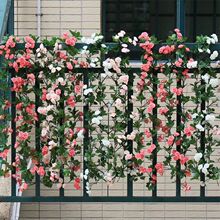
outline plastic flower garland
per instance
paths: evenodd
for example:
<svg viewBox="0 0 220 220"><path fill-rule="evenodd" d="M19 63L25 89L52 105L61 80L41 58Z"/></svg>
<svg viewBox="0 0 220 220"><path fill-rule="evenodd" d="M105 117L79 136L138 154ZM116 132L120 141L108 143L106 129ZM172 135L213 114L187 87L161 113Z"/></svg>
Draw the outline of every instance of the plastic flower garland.
<svg viewBox="0 0 220 220"><path fill-rule="evenodd" d="M0 171L0 176L11 177L11 171L16 170L12 176L18 184L21 191L27 189L29 185L34 183L35 174L39 175L43 184L49 187L56 183L58 188L65 187L66 183L72 182L74 188L78 190L82 187L81 181L86 181L86 191L90 195L92 184L103 181L109 185L127 176L135 181L140 179L144 180L148 189L153 189L157 181L157 175L162 176L166 170L170 172L170 177L175 180L176 176L183 180L182 184L183 190L187 191L191 188L188 183L190 179L196 179L200 181L200 176L205 176L205 181L219 179L219 168L212 156L214 149L219 146L219 139L220 129L217 121L218 115L215 108L220 98L215 94L218 86L217 70L213 67L217 65L218 52L210 50L210 45L217 43L218 39L216 35L197 37L196 47L192 49L188 48L179 30L175 29L173 34L169 36L163 45L158 48L159 41L155 37L151 37L145 32L138 37L130 38L123 30L112 38L116 44L113 48L107 47L103 41L103 36L94 33L90 38L81 37L77 32L66 33L60 38L39 42L35 36L27 36L23 40L10 35L0 47L0 54L4 64L0 72L1 90L16 92L16 98L12 101L6 96L0 97L0 120L9 122L11 118L8 111L13 103L16 109L16 114L14 119L16 128L16 143L10 143L8 139L13 134L13 128L10 123L0 124L0 137L2 149L0 153L3 165ZM143 55L140 71L136 72L132 70L129 55L132 47L140 47ZM16 157L12 164L9 158L10 148L16 148ZM81 40L85 45L82 49L77 49L76 42ZM86 83L80 68L85 70L88 78ZM19 49L20 42L25 44L25 49ZM41 144L39 150L34 147L37 142ZM128 129L128 123L133 124L133 130ZM83 120L87 120L87 127L83 127ZM87 115L82 113L86 105ZM205 145L204 149L200 142L201 138ZM127 106L133 104L133 110ZM37 137L33 141L33 133ZM157 154L157 161L153 160ZM11 85L8 89L8 80ZM85 153L82 159L83 148ZM37 124L38 130L34 129ZM96 69L101 68L101 72Z"/></svg>

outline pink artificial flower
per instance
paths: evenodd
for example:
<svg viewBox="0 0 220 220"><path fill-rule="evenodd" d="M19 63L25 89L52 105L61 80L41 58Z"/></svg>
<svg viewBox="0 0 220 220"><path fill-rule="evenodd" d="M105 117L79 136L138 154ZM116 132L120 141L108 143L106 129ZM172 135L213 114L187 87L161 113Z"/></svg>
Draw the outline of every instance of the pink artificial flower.
<svg viewBox="0 0 220 220"><path fill-rule="evenodd" d="M73 68L73 64L72 66L71 62L68 62L66 63L68 70L72 70Z"/></svg>
<svg viewBox="0 0 220 220"><path fill-rule="evenodd" d="M74 108L76 104L74 98L74 96L70 96L67 100L67 105L72 106L70 107Z"/></svg>
<svg viewBox="0 0 220 220"><path fill-rule="evenodd" d="M161 115L164 115L170 110L166 107L162 108L161 109L160 107L159 112Z"/></svg>
<svg viewBox="0 0 220 220"><path fill-rule="evenodd" d="M182 40L182 35L179 29L177 29L177 28L173 30L176 32L177 38L178 40Z"/></svg>
<svg viewBox="0 0 220 220"><path fill-rule="evenodd" d="M16 110L22 110L23 104L24 103L20 103L16 104Z"/></svg>
<svg viewBox="0 0 220 220"><path fill-rule="evenodd" d="M25 48L30 49L31 48L32 50L35 46L35 42L30 36L26 36L25 39L26 45L25 43Z"/></svg>
<svg viewBox="0 0 220 220"><path fill-rule="evenodd" d="M190 159L182 154L180 156L180 163L183 165Z"/></svg>
<svg viewBox="0 0 220 220"><path fill-rule="evenodd" d="M77 39L74 37L69 37L71 38L67 38L65 41L66 44L70 46L74 46L76 43Z"/></svg>
<svg viewBox="0 0 220 220"><path fill-rule="evenodd" d="M146 137L149 138L152 136L149 130L150 129L146 129L144 133L145 133Z"/></svg>
<svg viewBox="0 0 220 220"><path fill-rule="evenodd" d="M177 67L181 67L183 63L183 61L180 57L176 62L175 60L175 66Z"/></svg>
<svg viewBox="0 0 220 220"><path fill-rule="evenodd" d="M180 96L183 92L183 88L173 88L172 91L174 93L178 96Z"/></svg>
<svg viewBox="0 0 220 220"><path fill-rule="evenodd" d="M44 176L46 174L45 170L43 166L40 166L38 169L37 173L39 174L37 175Z"/></svg>
<svg viewBox="0 0 220 220"><path fill-rule="evenodd" d="M42 149L42 154L44 157L47 153L48 155L49 150L48 146L45 145Z"/></svg>
<svg viewBox="0 0 220 220"><path fill-rule="evenodd" d="M125 83L127 85L128 84L129 76L127 75L122 75L124 76L120 76L118 80L119 83Z"/></svg>
<svg viewBox="0 0 220 220"><path fill-rule="evenodd" d="M167 139L167 143L170 147L173 143L174 141L174 136L169 136L168 141Z"/></svg>
<svg viewBox="0 0 220 220"><path fill-rule="evenodd" d="M76 190L80 190L81 186L80 188L80 178L76 178L74 181L74 187Z"/></svg>
<svg viewBox="0 0 220 220"><path fill-rule="evenodd" d="M13 36L10 36L6 43L6 47L9 48L9 47L14 48L16 44L15 44Z"/></svg>
<svg viewBox="0 0 220 220"><path fill-rule="evenodd" d="M32 73L28 74L27 75L27 79L29 84L34 86L35 84L35 75Z"/></svg>
<svg viewBox="0 0 220 220"><path fill-rule="evenodd" d="M20 191L22 192L28 188L28 184L26 182L24 183L23 183L19 190Z"/></svg>
<svg viewBox="0 0 220 220"><path fill-rule="evenodd" d="M70 33L67 32L63 33L62 38L64 39L68 39L69 38L69 34Z"/></svg>
<svg viewBox="0 0 220 220"><path fill-rule="evenodd" d="M175 49L175 46L173 45L169 46L168 44L167 46L163 46L159 49L159 53L162 54L166 54L164 55L172 53Z"/></svg>
<svg viewBox="0 0 220 220"><path fill-rule="evenodd" d="M147 153L151 154L154 150L156 147L156 145L155 144L151 144L149 148L147 149Z"/></svg>
<svg viewBox="0 0 220 220"><path fill-rule="evenodd" d="M1 158L5 160L6 159L8 155L9 149L6 149L2 152L0 152L0 158Z"/></svg>
<svg viewBox="0 0 220 220"><path fill-rule="evenodd" d="M31 168L30 171L32 174L32 175L36 174L34 173L38 171L38 168L39 167L35 166Z"/></svg>
<svg viewBox="0 0 220 220"><path fill-rule="evenodd" d="M18 137L20 141L24 141L28 139L29 137L29 133L28 132L24 132L20 131L18 134Z"/></svg>
<svg viewBox="0 0 220 220"><path fill-rule="evenodd" d="M16 92L20 92L22 89L23 85L25 85L25 80L20 77L14 77L11 79L13 83L13 86L11 90Z"/></svg>
<svg viewBox="0 0 220 220"><path fill-rule="evenodd" d="M157 163L155 166L156 169L158 173L162 176L164 172L164 167L162 163Z"/></svg>
<svg viewBox="0 0 220 220"><path fill-rule="evenodd" d="M143 79L144 80L147 76L147 72L141 72L141 79Z"/></svg>
<svg viewBox="0 0 220 220"><path fill-rule="evenodd" d="M25 109L28 114L30 115L34 115L35 113L35 104L29 104Z"/></svg>
<svg viewBox="0 0 220 220"><path fill-rule="evenodd" d="M186 182L185 181L182 185L183 190L186 192L191 190L191 186Z"/></svg>
<svg viewBox="0 0 220 220"><path fill-rule="evenodd" d="M147 32L142 32L139 36L138 38L140 39L144 39L145 41L149 41L150 39L150 38Z"/></svg>
<svg viewBox="0 0 220 220"><path fill-rule="evenodd" d="M152 102L151 101L147 109L148 114L149 113L152 113L153 109L157 106Z"/></svg>
<svg viewBox="0 0 220 220"><path fill-rule="evenodd" d="M184 134L189 137L192 136L192 132L193 133L195 129L191 126L189 126L184 129Z"/></svg>
<svg viewBox="0 0 220 220"><path fill-rule="evenodd" d="M173 150L172 152L173 158L175 161L179 160L181 155L177 150Z"/></svg>
<svg viewBox="0 0 220 220"><path fill-rule="evenodd" d="M70 157L74 157L75 155L75 150L71 148L70 150L69 148L69 153L68 153Z"/></svg>

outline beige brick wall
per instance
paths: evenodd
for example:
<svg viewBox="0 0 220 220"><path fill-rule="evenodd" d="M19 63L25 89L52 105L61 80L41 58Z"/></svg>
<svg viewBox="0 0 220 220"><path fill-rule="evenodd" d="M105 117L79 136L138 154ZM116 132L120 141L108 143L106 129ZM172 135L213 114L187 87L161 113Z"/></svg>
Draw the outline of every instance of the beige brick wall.
<svg viewBox="0 0 220 220"><path fill-rule="evenodd" d="M86 220L111 220L138 220L153 219L160 220L164 219L169 220L185 219L189 220L191 219L196 220L207 219L209 220L220 219L220 204L216 203L128 203L78 203L28 203L21 206L20 220L57 219L68 220L72 219L77 220L81 219ZM94 32L100 32L101 21L100 6L100 0L42 0L42 6L41 29L42 37L50 37L53 35L58 35L70 29L80 31L85 37ZM35 14L37 13L37 0L15 0L15 35L22 36L29 34L37 34L37 18ZM158 186L160 195L174 195L174 184L166 177L161 177L162 183L167 183L166 185L162 184ZM110 194L111 195L123 195L126 189L124 189L125 184L120 183L115 185ZM134 184L135 195L149 195L143 184ZM104 186L100 184L93 190L98 194L105 195ZM42 195L57 195L57 190L48 190L42 189ZM219 189L216 185L212 195L219 193ZM68 190L68 195L74 194L73 190ZM33 195L33 191L29 190L26 194ZM192 192L193 195L198 195L198 189L196 193Z"/></svg>
<svg viewBox="0 0 220 220"><path fill-rule="evenodd" d="M42 0L42 7L41 28L42 37L50 37L54 35L60 35L64 32L70 29L79 31L85 36L87 36L94 32L100 32L100 0ZM37 34L37 19L36 15L37 11L37 0L15 0L15 34L19 36L23 36L31 33L33 34Z"/></svg>

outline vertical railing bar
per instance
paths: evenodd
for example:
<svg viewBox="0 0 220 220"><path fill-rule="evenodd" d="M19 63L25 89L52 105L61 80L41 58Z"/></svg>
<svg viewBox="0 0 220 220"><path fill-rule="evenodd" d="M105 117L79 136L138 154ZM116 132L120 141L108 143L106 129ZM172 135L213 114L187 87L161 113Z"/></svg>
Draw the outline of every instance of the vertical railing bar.
<svg viewBox="0 0 220 220"><path fill-rule="evenodd" d="M153 110L153 114L154 118L157 118L157 110L158 112L157 102L158 102L156 97L157 91L157 79L158 75L156 71L154 71L153 74L154 79L153 80L153 86L154 100L155 108ZM156 148L152 153L153 157L152 165L153 167L153 175L157 176L157 170L156 172L155 166L157 163L157 147ZM156 123L157 123L154 119L153 121L153 126L152 124L153 130L155 132L152 137L153 144L157 146L158 144L157 139L157 134ZM156 181L152 191L152 196L155 197L157 196L157 181Z"/></svg>
<svg viewBox="0 0 220 220"><path fill-rule="evenodd" d="M128 75L129 75L128 87L127 101L128 117L129 117L132 112L133 110L133 104L131 100L133 93L133 82L134 76L132 71L129 71ZM127 197L131 198L133 195L133 180L132 180L130 175L128 173L127 180ZM127 129L127 133L130 134L133 130L133 119L131 118L129 118L128 123ZM132 140L128 140L127 143L129 152L132 153L133 153L133 142Z"/></svg>
<svg viewBox="0 0 220 220"><path fill-rule="evenodd" d="M177 2L176 7L177 5L176 12L177 10L176 17L176 25L184 36L185 32L185 0L177 0ZM182 112L181 101L181 96L177 96L177 101L178 101L177 105L176 120L176 130L179 134L181 131L180 127L181 123L181 116ZM181 170L181 165L179 160L177 160L176 165L177 172L176 175L176 197L180 197L181 195L181 180L179 175ZM181 88L182 87L181 83L182 85L181 79L177 79L177 88ZM181 149L181 147L180 145L176 145L176 149L179 153Z"/></svg>
<svg viewBox="0 0 220 220"><path fill-rule="evenodd" d="M40 122L40 118L38 118L38 119L35 123L35 139L36 149L37 153L40 153ZM38 78L37 78L35 86L35 109L36 113L39 106L40 99L39 94L40 85L39 84ZM35 195L36 197L40 197L40 177L37 173L37 171L35 175L36 180L35 189Z"/></svg>
<svg viewBox="0 0 220 220"><path fill-rule="evenodd" d="M203 156L203 160L204 160L205 146L205 130L201 132L200 141L200 146L201 152ZM204 197L205 195L205 184L201 184L200 187L200 197ZM202 113L205 109L206 107L205 103L206 104L204 99L202 99L201 102L201 111ZM203 183L205 183L205 174L201 172L200 177L200 181ZM204 87L205 84L204 80L201 80L201 85L203 85ZM205 86L202 90L204 90L200 92L205 93Z"/></svg>
<svg viewBox="0 0 220 220"><path fill-rule="evenodd" d="M85 159L85 155L88 148L87 148L90 142L89 138L88 121L88 115L89 107L88 103L83 102L83 125L84 131L83 148L83 173L85 173L86 168L87 170L87 165ZM83 69L82 75L83 73L83 84L89 86L89 84L88 71L84 70ZM84 178L83 183L83 197L88 197L88 194L86 192L86 182Z"/></svg>
<svg viewBox="0 0 220 220"><path fill-rule="evenodd" d="M181 116L182 112L181 101L181 96L177 96L177 104L176 121L176 130L181 136L181 131L180 127L181 123ZM176 197L180 197L181 195L181 182L180 175L179 175L181 171L181 167L180 160L177 160L176 165L176 171L177 169L176 178ZM181 88L181 79L177 79L177 88ZM176 144L176 149L179 153L181 150L181 145L179 144L177 146Z"/></svg>
<svg viewBox="0 0 220 220"><path fill-rule="evenodd" d="M60 188L59 191L59 195L60 197L64 197L64 186L63 188L64 180L64 175L63 171L64 167L62 164L60 172L60 179L61 177L63 179L63 183ZM65 115L64 103L64 99L63 101L64 96L64 92L62 89L60 99L61 99L60 106L60 110L61 108L64 112ZM63 147L64 141L64 134L60 133L60 146ZM63 125L64 121L64 117L63 115L61 119L60 117L60 122L59 122L60 127Z"/></svg>
<svg viewBox="0 0 220 220"><path fill-rule="evenodd" d="M11 137L11 163L12 165L15 161L16 155L16 149L14 148L16 141L16 124L15 120L16 116L16 95L15 91L12 91L11 94L11 127L13 131ZM11 181L11 196L16 196L16 181L15 177L13 177L16 173L15 167L13 167L11 172L12 176ZM13 76L14 78L14 73L15 72L11 71L11 77L9 80L10 80L10 88L11 86L11 79Z"/></svg>

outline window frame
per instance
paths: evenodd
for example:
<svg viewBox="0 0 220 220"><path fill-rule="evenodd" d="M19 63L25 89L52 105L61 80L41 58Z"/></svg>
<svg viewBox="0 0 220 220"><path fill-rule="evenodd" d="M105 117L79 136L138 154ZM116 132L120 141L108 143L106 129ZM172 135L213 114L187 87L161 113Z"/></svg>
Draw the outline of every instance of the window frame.
<svg viewBox="0 0 220 220"><path fill-rule="evenodd" d="M184 36L185 32L185 0L176 0L176 27L180 29L181 32ZM106 22L106 0L101 0L101 32L105 39Z"/></svg>

